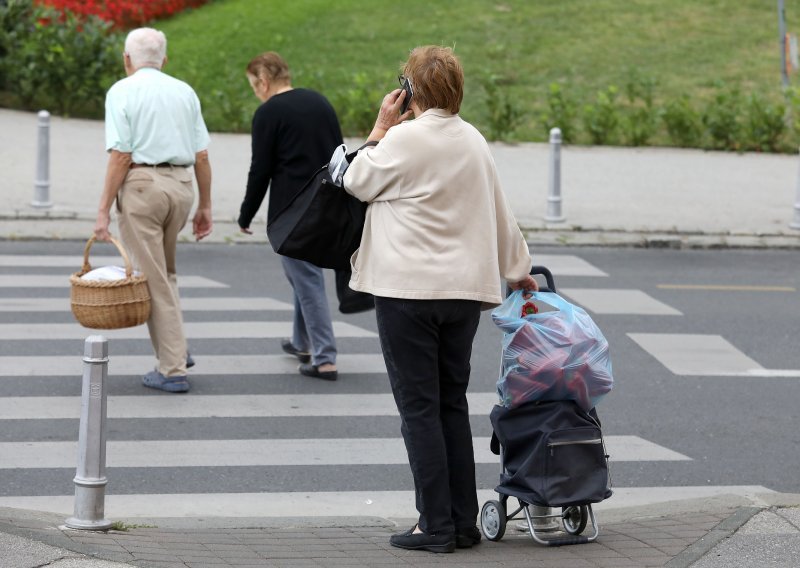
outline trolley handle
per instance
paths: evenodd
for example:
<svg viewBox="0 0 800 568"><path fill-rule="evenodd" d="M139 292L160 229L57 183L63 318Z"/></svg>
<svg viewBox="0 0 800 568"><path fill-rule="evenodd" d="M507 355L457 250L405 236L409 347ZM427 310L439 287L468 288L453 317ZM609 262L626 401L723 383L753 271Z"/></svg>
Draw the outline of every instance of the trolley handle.
<svg viewBox="0 0 800 568"><path fill-rule="evenodd" d="M540 288L540 291L545 292L556 292L556 287L554 283L554 279L552 274L550 270L544 266L534 265L531 269L530 274L535 275L539 274L544 276L546 281L547 287L545 288Z"/></svg>

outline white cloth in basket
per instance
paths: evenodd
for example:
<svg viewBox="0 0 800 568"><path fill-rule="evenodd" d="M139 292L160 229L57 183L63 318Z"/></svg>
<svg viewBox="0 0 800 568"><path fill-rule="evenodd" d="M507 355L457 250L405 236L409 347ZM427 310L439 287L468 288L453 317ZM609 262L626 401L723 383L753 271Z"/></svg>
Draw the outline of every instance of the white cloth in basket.
<svg viewBox="0 0 800 568"><path fill-rule="evenodd" d="M81 280L110 281L121 280L126 278L125 268L120 266L104 266L92 270L81 276ZM141 276L141 271L134 271L132 276Z"/></svg>

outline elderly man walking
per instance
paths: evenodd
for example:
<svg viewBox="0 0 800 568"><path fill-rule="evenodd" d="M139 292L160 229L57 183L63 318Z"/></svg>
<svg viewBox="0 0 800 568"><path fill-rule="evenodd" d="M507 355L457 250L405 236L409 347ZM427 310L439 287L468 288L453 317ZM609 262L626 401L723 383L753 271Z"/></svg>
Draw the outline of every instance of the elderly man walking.
<svg viewBox="0 0 800 568"><path fill-rule="evenodd" d="M137 266L147 278L151 296L151 314L147 324L157 360L157 367L143 376L145 386L169 392L187 392L190 387L186 368L194 364L188 353L183 327L176 276L176 247L178 235L187 222L194 200L192 174L189 168L193 166L199 192L199 203L193 218L193 233L198 241L211 233L211 170L207 152L209 137L196 94L189 85L160 71L166 61L166 36L153 28L140 28L130 32L126 38L123 59L127 77L114 84L107 92L105 114L106 149L110 154L94 231L96 239L107 240L110 236L109 230L111 205L116 201L117 218L122 240Z"/></svg>

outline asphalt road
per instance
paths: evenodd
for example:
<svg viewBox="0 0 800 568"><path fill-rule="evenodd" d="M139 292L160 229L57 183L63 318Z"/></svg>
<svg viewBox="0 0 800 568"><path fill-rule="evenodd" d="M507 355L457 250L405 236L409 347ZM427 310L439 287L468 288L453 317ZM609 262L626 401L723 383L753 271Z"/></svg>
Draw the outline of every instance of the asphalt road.
<svg viewBox="0 0 800 568"><path fill-rule="evenodd" d="M620 487L759 485L782 492L800 492L797 411L800 391L800 353L797 340L800 293L797 252L773 250L659 250L619 248L541 248L533 254L577 256L607 276L555 274L559 290L637 290L680 313L668 315L590 312L611 344L616 387L597 408L607 436L636 436L691 458L683 461L625 461L613 464L613 483ZM133 467L112 469L109 494L220 492L404 490L412 488L407 464L311 466L231 466L221 463L209 468ZM397 438L400 420L394 416L307 416L289 417L109 419L109 440L181 440ZM230 286L218 295L242 297L271 297L288 303L292 298L277 257L263 245L182 244L179 248L179 273L203 276ZM628 334L673 334L718 335L767 370L796 370L795 376L751 376L677 375ZM361 394L390 393L385 373L350 373L342 367L340 380L332 384L293 374L202 376L193 379L193 393L206 395L347 394L357 400ZM71 495L74 468L0 469L0 495ZM65 441L77 439L77 419L4 419L0 415L0 442ZM471 392L492 392L497 379L500 335L485 312L474 347ZM79 396L80 376L9 376L0 379L0 397ZM205 356L281 355L278 339L190 339L191 349L200 367ZM38 341L9 339L0 342L0 357L81 356L83 341L42 338ZM81 255L83 242L22 242L2 241L0 255ZM186 312L185 322L288 320L288 312L261 311ZM0 324L72 323L70 312L0 311ZM63 298L69 289L25 287L0 287L0 298ZM142 388L136 376L111 376L108 395L161 395ZM339 353L380 353L377 337L346 337L338 339ZM67 275L79 268L0 266L0 277L19 274ZM479 486L488 490L496 484L499 464L478 464ZM115 346L127 355L150 355L149 340L132 339ZM374 333L374 312L334 318ZM491 436L491 426L485 416L472 417L475 437ZM182 298L210 296L209 290L182 289ZM336 305L332 277L327 288L332 307ZM96 244L95 254L113 253Z"/></svg>

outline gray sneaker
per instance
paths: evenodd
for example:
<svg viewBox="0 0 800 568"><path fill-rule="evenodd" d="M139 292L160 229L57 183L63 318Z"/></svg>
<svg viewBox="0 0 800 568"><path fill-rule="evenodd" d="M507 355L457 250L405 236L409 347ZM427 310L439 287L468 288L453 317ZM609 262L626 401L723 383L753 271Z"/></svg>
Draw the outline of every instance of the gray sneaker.
<svg viewBox="0 0 800 568"><path fill-rule="evenodd" d="M177 376L168 378L156 370L153 370L144 375L142 382L144 386L173 393L183 393L190 391L190 385L186 376Z"/></svg>

